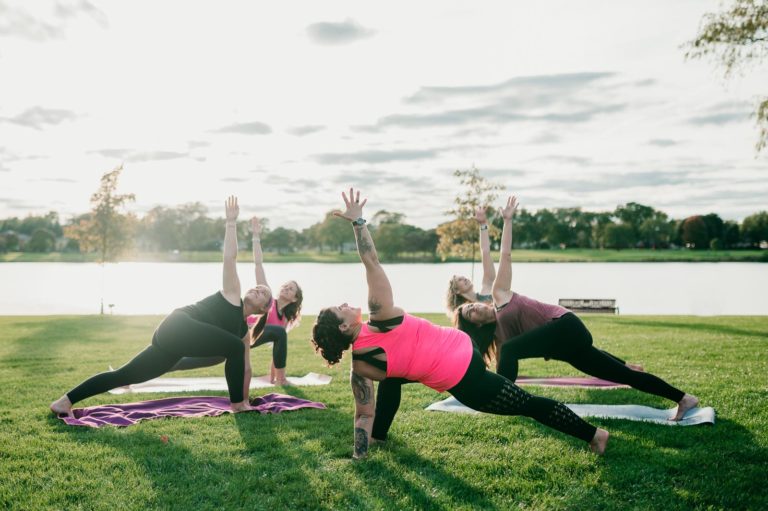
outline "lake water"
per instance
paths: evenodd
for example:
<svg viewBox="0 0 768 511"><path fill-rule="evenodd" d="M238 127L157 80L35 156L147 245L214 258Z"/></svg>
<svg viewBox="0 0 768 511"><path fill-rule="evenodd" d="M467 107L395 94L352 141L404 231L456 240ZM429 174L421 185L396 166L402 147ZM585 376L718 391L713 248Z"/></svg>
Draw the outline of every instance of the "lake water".
<svg viewBox="0 0 768 511"><path fill-rule="evenodd" d="M543 301L556 304L559 298L615 298L622 314L727 315L768 315L768 265L759 263L513 263L513 290ZM103 289L104 304L114 304L114 314L166 314L175 308L191 303L216 291L221 285L221 263L118 263L101 266L88 263L0 263L0 315L97 314ZM285 280L295 279L304 289L304 313L315 314L323 307L344 302L365 307L368 296L362 264L285 263L266 265L267 277L275 290ZM453 274L471 275L471 263L448 263L444 264L394 264L385 266L393 287L396 304L411 312L442 312L445 293L449 279ZM244 290L255 282L252 264L238 264L238 270ZM480 280L481 267L475 266L475 282Z"/></svg>

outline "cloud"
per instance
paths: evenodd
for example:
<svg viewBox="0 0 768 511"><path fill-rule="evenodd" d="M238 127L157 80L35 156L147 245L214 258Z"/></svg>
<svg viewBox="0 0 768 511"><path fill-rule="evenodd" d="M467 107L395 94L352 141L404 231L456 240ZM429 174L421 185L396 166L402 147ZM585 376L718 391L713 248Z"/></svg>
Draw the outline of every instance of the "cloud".
<svg viewBox="0 0 768 511"><path fill-rule="evenodd" d="M137 151L129 149L100 149L102 150L89 151L89 154L97 154L112 159L119 159L125 162L140 162L175 159L188 157L189 153L185 152L165 151Z"/></svg>
<svg viewBox="0 0 768 511"><path fill-rule="evenodd" d="M322 22L314 23L306 27L306 32L309 38L317 44L327 46L335 46L349 44L372 37L376 34L375 30L364 27L351 18L347 18L344 22Z"/></svg>
<svg viewBox="0 0 768 511"><path fill-rule="evenodd" d="M648 146L649 145L660 147L667 147L674 146L679 144L679 142L671 139L652 139L647 142Z"/></svg>
<svg viewBox="0 0 768 511"><path fill-rule="evenodd" d="M562 141L561 137L553 133L549 132L543 132L531 138L528 142L530 144L541 145L552 144L557 143Z"/></svg>
<svg viewBox="0 0 768 511"><path fill-rule="evenodd" d="M738 122L743 122L749 119L751 112L749 103L741 101L730 101L718 103L707 109L703 115L695 116L688 119L689 124L706 125L721 125Z"/></svg>
<svg viewBox="0 0 768 511"><path fill-rule="evenodd" d="M447 99L453 100L460 96L475 98L482 96L489 96L496 97L501 95L519 94L527 90L529 96L528 101L541 96L541 100L536 102L537 105L554 93L580 89L596 81L615 76L613 72L583 72L581 73L570 73L516 77L496 84L486 85L446 87L444 86L422 87L414 94L403 101L407 103L440 102Z"/></svg>
<svg viewBox="0 0 768 511"><path fill-rule="evenodd" d="M394 161L408 161L434 158L440 153L436 150L391 150L387 151L375 150L347 153L325 153L313 155L313 158L319 163L323 165L348 164L355 163L382 163Z"/></svg>
<svg viewBox="0 0 768 511"><path fill-rule="evenodd" d="M45 182L64 183L79 183L79 180L68 178L39 178L41 179L30 180L33 181Z"/></svg>
<svg viewBox="0 0 768 511"><path fill-rule="evenodd" d="M56 39L62 39L66 36L67 27L70 22L79 18L81 14L85 14L101 26L105 28L108 24L105 14L88 1L82 0L76 3L68 3L56 2L50 12L45 15L33 15L21 8L9 5L5 2L0 1L0 37L16 37L39 42Z"/></svg>
<svg viewBox="0 0 768 511"><path fill-rule="evenodd" d="M232 124L215 130L218 133L234 133L250 135L263 135L272 133L272 128L268 125L260 122L254 121L255 122L239 123Z"/></svg>
<svg viewBox="0 0 768 511"><path fill-rule="evenodd" d="M77 115L72 111L61 109L53 109L35 106L13 117L7 118L3 118L4 121L19 125L36 129L41 129L47 125L57 125L65 121L70 121L76 119Z"/></svg>
<svg viewBox="0 0 768 511"><path fill-rule="evenodd" d="M647 172L623 173L600 173L592 175L587 179L578 179L572 176L567 179L557 179L544 182L541 188L555 189L570 193L587 193L610 190L625 190L631 188L664 186L665 185L676 185L690 183L690 177L688 171L649 171Z"/></svg>
<svg viewBox="0 0 768 511"><path fill-rule="evenodd" d="M221 179L222 182L231 182L238 183L249 182L250 180L249 178L241 177L226 177Z"/></svg>
<svg viewBox="0 0 768 511"><path fill-rule="evenodd" d="M302 136L324 130L326 126L320 125L306 125L304 126L299 126L285 130L290 134L297 136Z"/></svg>
<svg viewBox="0 0 768 511"><path fill-rule="evenodd" d="M529 160L530 161L543 161L550 162L561 163L580 166L586 166L593 162L591 158L579 156L571 155L547 155L539 157Z"/></svg>

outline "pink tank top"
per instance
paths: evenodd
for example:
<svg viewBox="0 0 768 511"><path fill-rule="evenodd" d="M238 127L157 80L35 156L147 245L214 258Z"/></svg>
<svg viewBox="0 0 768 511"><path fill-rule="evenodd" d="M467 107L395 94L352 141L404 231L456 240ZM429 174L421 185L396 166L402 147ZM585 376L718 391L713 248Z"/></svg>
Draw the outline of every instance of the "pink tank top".
<svg viewBox="0 0 768 511"><path fill-rule="evenodd" d="M285 317L281 318L278 314L277 307L277 300L273 299L270 308L268 312L268 316L266 322L267 325L274 325L281 326L285 327L287 323L287 319Z"/></svg>
<svg viewBox="0 0 768 511"><path fill-rule="evenodd" d="M361 330L353 344L353 350L369 347L381 347L387 355L387 377L400 377L419 382L440 392L444 392L457 384L465 374L472 358L473 346L469 336L460 330L435 325L424 319L405 314L401 324L389 332L377 333L371 331L367 324L363 324Z"/></svg>
<svg viewBox="0 0 768 511"><path fill-rule="evenodd" d="M562 316L570 311L558 305L546 304L515 292L509 302L501 308L497 310L496 317L497 324L495 334L498 342L503 342L551 321Z"/></svg>

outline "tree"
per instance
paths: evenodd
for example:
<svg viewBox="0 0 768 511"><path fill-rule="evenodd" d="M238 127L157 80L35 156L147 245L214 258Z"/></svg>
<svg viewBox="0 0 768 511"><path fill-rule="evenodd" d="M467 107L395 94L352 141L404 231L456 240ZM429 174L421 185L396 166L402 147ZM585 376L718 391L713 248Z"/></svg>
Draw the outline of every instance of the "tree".
<svg viewBox="0 0 768 511"><path fill-rule="evenodd" d="M696 249L705 249L709 247L709 236L706 223L701 216L697 215L686 218L682 223L681 232L682 240L685 244L688 247Z"/></svg>
<svg viewBox="0 0 768 511"><path fill-rule="evenodd" d="M333 247L338 248L339 254L343 254L345 243L355 243L354 232L350 227L349 222L343 221L336 217L331 210L326 216L319 229L319 236L321 243Z"/></svg>
<svg viewBox="0 0 768 511"><path fill-rule="evenodd" d="M603 236L603 242L605 247L614 248L618 250L628 248L633 245L634 237L634 232L632 226L622 223L616 224L612 223L605 226Z"/></svg>
<svg viewBox="0 0 768 511"><path fill-rule="evenodd" d="M31 237L25 245L25 250L29 252L40 252L44 253L51 252L55 249L55 236L49 229L39 228L33 232Z"/></svg>
<svg viewBox="0 0 768 511"><path fill-rule="evenodd" d="M477 168L473 167L467 170L456 170L453 175L458 178L461 186L460 192L454 199L455 207L445 213L454 216L454 220L440 225L437 229L437 233L440 237L437 249L440 256L444 259L451 255L468 258L474 263L478 236L477 224L474 218L476 208L480 206L490 206L497 197L497 191L503 189L501 185L489 181L481 176ZM488 232L492 236L496 233Z"/></svg>
<svg viewBox="0 0 768 511"><path fill-rule="evenodd" d="M745 218L742 224L742 233L744 241L754 246L759 246L760 242L764 241L768 241L768 211L761 211Z"/></svg>
<svg viewBox="0 0 768 511"><path fill-rule="evenodd" d="M735 71L761 62L768 54L768 3L764 0L735 0L728 10L720 13L706 13L697 37L687 44L686 58L692 59L711 57L723 67L725 78L730 77ZM768 143L768 97L764 97L760 101L754 114L759 132L756 149L759 153Z"/></svg>
<svg viewBox="0 0 768 511"><path fill-rule="evenodd" d="M294 250L295 245L298 234L295 230L278 227L262 236L262 245L267 249L276 249L280 255L281 254Z"/></svg>
<svg viewBox="0 0 768 511"><path fill-rule="evenodd" d="M71 225L66 234L70 238L75 239L83 250L96 252L98 256L98 262L103 266L105 262L112 261L132 245L135 219L132 215L122 212L126 204L135 200L135 194L117 194L116 190L122 165L102 176L99 189L92 195L90 200L92 207L90 215L81 218L78 223ZM102 296L101 305L101 314L104 313Z"/></svg>

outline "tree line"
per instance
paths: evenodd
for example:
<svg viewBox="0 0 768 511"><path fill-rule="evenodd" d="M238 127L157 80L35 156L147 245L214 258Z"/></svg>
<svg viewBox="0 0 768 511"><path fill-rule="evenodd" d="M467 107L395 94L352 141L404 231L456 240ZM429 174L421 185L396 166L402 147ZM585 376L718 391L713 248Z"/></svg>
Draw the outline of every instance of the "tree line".
<svg viewBox="0 0 768 511"><path fill-rule="evenodd" d="M41 216L14 217L0 220L0 252L17 251L40 252L98 252L100 261L113 260L120 253L130 248L146 252L189 251L217 251L222 247L225 219L212 217L204 205L196 202L174 206L157 206L140 218L124 209L135 197L131 194L117 194L116 189L121 167L103 175L98 191L91 198L92 210L62 224L58 214L53 211ZM741 223L724 220L715 213L672 219L665 213L647 205L632 202L617 207L613 211L593 212L575 208L520 210L514 223L514 245L518 248L547 249L564 248L619 249L635 248L660 249L672 248L705 249L757 248L768 240L768 210L747 216ZM410 258L474 258L478 235L474 212L478 206L493 204L501 187L483 178L477 168L455 171L459 184L454 208L446 212L454 218L432 229L424 229L407 223L405 213L381 210L368 219L378 251L384 260L406 260ZM328 211L321 221L301 230L277 226L271 228L267 219L261 240L263 249L283 254L300 251L339 252L354 250L354 238L351 228ZM499 249L502 219L488 206L489 230L492 246ZM238 223L239 237L245 250L250 246L251 236L247 220Z"/></svg>

